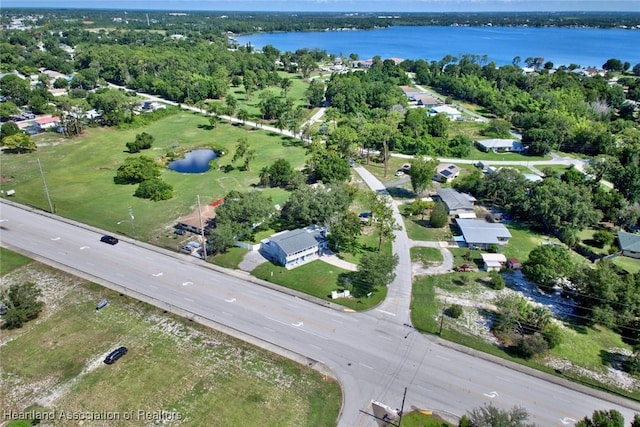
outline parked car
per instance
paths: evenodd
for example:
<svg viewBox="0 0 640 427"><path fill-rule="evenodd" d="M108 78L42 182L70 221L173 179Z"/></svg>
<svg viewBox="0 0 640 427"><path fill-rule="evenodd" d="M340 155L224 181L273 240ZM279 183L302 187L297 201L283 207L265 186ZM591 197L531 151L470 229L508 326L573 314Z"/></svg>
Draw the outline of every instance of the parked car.
<svg viewBox="0 0 640 427"><path fill-rule="evenodd" d="M405 173L401 170L399 170L395 172L395 176L400 177L405 175Z"/></svg>
<svg viewBox="0 0 640 427"><path fill-rule="evenodd" d="M112 236L108 235L105 235L101 237L100 241L108 244L113 245L117 244L119 241L118 239Z"/></svg>
<svg viewBox="0 0 640 427"><path fill-rule="evenodd" d="M114 363L128 352L127 348L123 346L121 346L113 351L104 359L104 363L109 365Z"/></svg>
<svg viewBox="0 0 640 427"><path fill-rule="evenodd" d="M34 113L27 111L26 111L22 113L22 117L24 117L26 119L35 119L35 117L36 117Z"/></svg>

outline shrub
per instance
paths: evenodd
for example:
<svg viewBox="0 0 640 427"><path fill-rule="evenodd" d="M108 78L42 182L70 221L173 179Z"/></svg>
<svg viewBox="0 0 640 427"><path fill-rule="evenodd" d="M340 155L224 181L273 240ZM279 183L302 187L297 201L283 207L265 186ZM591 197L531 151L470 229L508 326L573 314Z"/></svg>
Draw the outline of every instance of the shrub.
<svg viewBox="0 0 640 427"><path fill-rule="evenodd" d="M548 345L549 349L553 349L561 343L562 339L562 333L560 327L556 324L550 323L544 327L542 333L544 338Z"/></svg>
<svg viewBox="0 0 640 427"><path fill-rule="evenodd" d="M616 237L610 232L605 230L599 230L594 233L593 240L598 248L603 248L612 244Z"/></svg>
<svg viewBox="0 0 640 427"><path fill-rule="evenodd" d="M38 300L41 294L40 290L35 283L23 283L25 284L13 285L2 296L2 301L6 306L8 310L3 317L4 321L2 327L8 329L20 328L25 323L38 317L43 307L44 303Z"/></svg>
<svg viewBox="0 0 640 427"><path fill-rule="evenodd" d="M134 194L135 197L145 198L154 201L167 200L173 198L173 187L167 183L158 178L147 180L141 182Z"/></svg>
<svg viewBox="0 0 640 427"><path fill-rule="evenodd" d="M526 359L545 353L549 348L547 342L541 333L535 333L532 335L526 335L518 337L515 341L515 350L518 355Z"/></svg>
<svg viewBox="0 0 640 427"><path fill-rule="evenodd" d="M492 271L490 274L491 282L490 282L493 289L497 290L501 290L505 288L505 281L501 274L500 273L496 271Z"/></svg>
<svg viewBox="0 0 640 427"><path fill-rule="evenodd" d="M440 228L444 227L447 223L449 218L444 203L438 201L435 205L431 213L430 218L430 223L433 228Z"/></svg>
<svg viewBox="0 0 640 427"><path fill-rule="evenodd" d="M462 316L463 312L463 307L459 304L453 304L446 310L446 314L451 317L456 319Z"/></svg>

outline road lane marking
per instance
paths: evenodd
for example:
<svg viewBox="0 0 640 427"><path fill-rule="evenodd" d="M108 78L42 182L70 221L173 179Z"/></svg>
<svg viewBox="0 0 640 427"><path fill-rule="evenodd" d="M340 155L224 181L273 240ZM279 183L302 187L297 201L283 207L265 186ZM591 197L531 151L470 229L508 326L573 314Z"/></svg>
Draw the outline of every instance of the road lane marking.
<svg viewBox="0 0 640 427"><path fill-rule="evenodd" d="M373 367L370 366L363 363L358 363L362 366L369 369L373 370Z"/></svg>
<svg viewBox="0 0 640 427"><path fill-rule="evenodd" d="M300 327L303 326L303 322L299 321L301 322L293 323L292 322L292 326L296 327Z"/></svg>
<svg viewBox="0 0 640 427"><path fill-rule="evenodd" d="M264 326L263 327L264 329L270 332L275 333L275 330L271 328Z"/></svg>
<svg viewBox="0 0 640 427"><path fill-rule="evenodd" d="M378 337L386 340L392 341L394 340L390 337L383 335L378 335Z"/></svg>
<svg viewBox="0 0 640 427"><path fill-rule="evenodd" d="M185 301L190 302L194 302L194 300L186 297L183 297Z"/></svg>
<svg viewBox="0 0 640 427"><path fill-rule="evenodd" d="M87 246L81 246L80 249L81 250L89 249L91 247Z"/></svg>
<svg viewBox="0 0 640 427"><path fill-rule="evenodd" d="M57 241L61 239L60 237L54 237L56 238L51 238L52 241Z"/></svg>
<svg viewBox="0 0 640 427"><path fill-rule="evenodd" d="M491 398L495 398L499 396L497 392L496 391L492 391L488 393L483 393L484 396Z"/></svg>
<svg viewBox="0 0 640 427"><path fill-rule="evenodd" d="M569 417L565 417L560 420L563 425L573 424L577 421L574 419Z"/></svg>
<svg viewBox="0 0 640 427"><path fill-rule="evenodd" d="M381 309L377 309L377 311L381 312L388 315L395 316L397 315L394 313L389 312Z"/></svg>
<svg viewBox="0 0 640 427"><path fill-rule="evenodd" d="M163 275L163 273L161 272L154 274L151 275L154 277L159 277Z"/></svg>
<svg viewBox="0 0 640 427"><path fill-rule="evenodd" d="M312 347L318 350L322 350L323 349L319 346L313 344L309 344L310 346L311 347Z"/></svg>
<svg viewBox="0 0 640 427"><path fill-rule="evenodd" d="M193 282L189 281L185 281L187 282L183 282L182 285L182 286L193 285Z"/></svg>
<svg viewBox="0 0 640 427"><path fill-rule="evenodd" d="M232 303L236 301L236 298L228 298L230 299L225 299L225 302L230 303Z"/></svg>

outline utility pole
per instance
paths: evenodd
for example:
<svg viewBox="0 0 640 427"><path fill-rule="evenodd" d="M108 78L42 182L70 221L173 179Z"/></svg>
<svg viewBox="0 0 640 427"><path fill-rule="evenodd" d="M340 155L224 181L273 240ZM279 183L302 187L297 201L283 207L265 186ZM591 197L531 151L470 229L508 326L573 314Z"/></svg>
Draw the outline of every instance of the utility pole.
<svg viewBox="0 0 640 427"><path fill-rule="evenodd" d="M55 213L55 211L52 203L47 185L43 171L39 158L37 158L37 161L39 169L43 183L45 193L47 198L51 213Z"/></svg>
<svg viewBox="0 0 640 427"><path fill-rule="evenodd" d="M443 323L444 319L445 311L446 301L445 299L445 303L442 308L441 315L439 330L438 336L442 336Z"/></svg>
<svg viewBox="0 0 640 427"><path fill-rule="evenodd" d="M207 242L205 237L205 233L201 210L200 199L199 195L197 195L197 199L199 218L201 233L201 235L203 243L203 257L206 262L207 256Z"/></svg>

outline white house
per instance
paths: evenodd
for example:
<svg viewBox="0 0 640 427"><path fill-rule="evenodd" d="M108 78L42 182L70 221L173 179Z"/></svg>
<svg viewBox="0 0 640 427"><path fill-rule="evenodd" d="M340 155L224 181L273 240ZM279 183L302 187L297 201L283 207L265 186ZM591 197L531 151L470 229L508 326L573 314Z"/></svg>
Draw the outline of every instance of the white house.
<svg viewBox="0 0 640 427"><path fill-rule="evenodd" d="M435 174L433 176L433 180L443 183L449 182L456 178L460 173L460 168L453 164L441 164L437 166Z"/></svg>
<svg viewBox="0 0 640 427"><path fill-rule="evenodd" d="M525 150L524 145L520 141L512 139L487 139L477 141L476 144L480 150L487 152L493 151L494 152L521 152Z"/></svg>
<svg viewBox="0 0 640 427"><path fill-rule="evenodd" d="M462 120L462 113L456 109L446 105L436 106L432 107L429 111L430 115L445 114L449 120L453 121L458 120Z"/></svg>
<svg viewBox="0 0 640 427"><path fill-rule="evenodd" d="M287 268L293 268L315 259L328 247L328 241L325 227L313 225L304 228L282 232L274 235L262 241L260 250L269 258L273 260L274 262Z"/></svg>
<svg viewBox="0 0 640 427"><path fill-rule="evenodd" d="M463 236L466 243L469 247L477 247L481 249L487 249L493 244L500 246L507 244L509 240L512 236L508 230L503 224L497 223L489 223L483 220L471 219L457 219L456 222Z"/></svg>
<svg viewBox="0 0 640 427"><path fill-rule="evenodd" d="M489 272L490 271L500 271L507 262L507 260L504 254L496 253L485 253L481 254L484 264L485 270Z"/></svg>
<svg viewBox="0 0 640 427"><path fill-rule="evenodd" d="M433 198L438 199L444 203L448 213L452 216L464 213L473 213L475 209L474 206L475 198L467 194L458 192L457 190L450 188L442 188L437 190L437 194Z"/></svg>

